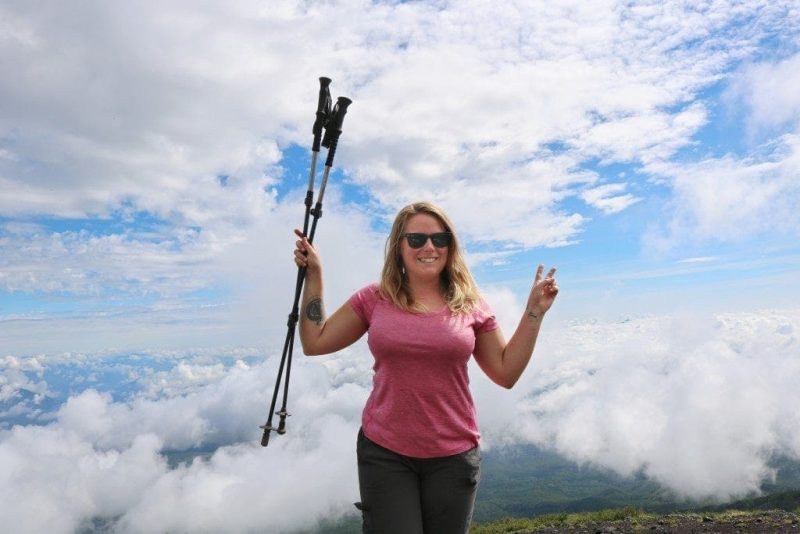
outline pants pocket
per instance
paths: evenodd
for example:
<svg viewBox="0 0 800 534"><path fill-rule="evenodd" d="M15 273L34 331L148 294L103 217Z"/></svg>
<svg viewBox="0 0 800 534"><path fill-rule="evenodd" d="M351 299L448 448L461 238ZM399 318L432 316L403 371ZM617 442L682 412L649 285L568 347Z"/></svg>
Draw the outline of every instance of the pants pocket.
<svg viewBox="0 0 800 534"><path fill-rule="evenodd" d="M357 502L353 505L360 511L362 519L362 534L371 534L373 531L370 514L369 513L369 508L361 502Z"/></svg>
<svg viewBox="0 0 800 534"><path fill-rule="evenodd" d="M480 472L481 454L479 446L475 447L458 455L463 463L467 477L466 481L468 485L475 486L479 483L480 477Z"/></svg>

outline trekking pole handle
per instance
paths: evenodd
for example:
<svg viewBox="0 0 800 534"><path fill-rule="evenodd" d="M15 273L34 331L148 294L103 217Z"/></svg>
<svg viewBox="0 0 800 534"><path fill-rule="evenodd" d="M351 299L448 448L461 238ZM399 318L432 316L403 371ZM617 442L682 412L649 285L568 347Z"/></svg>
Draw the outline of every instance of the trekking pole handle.
<svg viewBox="0 0 800 534"><path fill-rule="evenodd" d="M320 85L316 115L316 119L313 126L312 131L314 137L312 147L312 152L319 152L320 148L320 142L323 128L328 121L331 111L331 98L329 88L332 79L325 77L319 77Z"/></svg>
<svg viewBox="0 0 800 534"><path fill-rule="evenodd" d="M342 126L344 118L347 112L348 107L353 101L346 97L338 97L337 102L332 112L329 120L325 127L325 135L322 142L322 146L328 148L328 154L325 166L332 167L336 149L338 143L338 139L342 132Z"/></svg>

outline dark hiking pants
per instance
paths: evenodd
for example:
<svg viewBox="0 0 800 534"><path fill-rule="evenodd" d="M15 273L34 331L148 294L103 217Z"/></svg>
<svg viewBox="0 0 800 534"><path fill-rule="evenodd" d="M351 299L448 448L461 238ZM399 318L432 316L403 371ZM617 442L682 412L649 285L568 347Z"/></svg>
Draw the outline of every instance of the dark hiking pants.
<svg viewBox="0 0 800 534"><path fill-rule="evenodd" d="M360 430L357 443L358 468L361 502L355 505L362 511L364 534L463 534L468 532L480 474L480 449L476 447L463 453L446 457L426 459L408 457L393 452L372 442Z"/></svg>

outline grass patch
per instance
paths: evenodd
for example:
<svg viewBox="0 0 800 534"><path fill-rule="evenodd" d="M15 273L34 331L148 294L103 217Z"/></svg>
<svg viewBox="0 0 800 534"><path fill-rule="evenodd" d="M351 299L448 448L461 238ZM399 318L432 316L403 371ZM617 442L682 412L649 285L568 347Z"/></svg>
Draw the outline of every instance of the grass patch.
<svg viewBox="0 0 800 534"><path fill-rule="evenodd" d="M569 514L565 513L550 514L529 518L508 518L489 523L473 525L470 530L470 534L503 534L519 532L533 532L545 528L575 526L593 522L609 522L629 520L644 520L652 518L656 515L646 513L631 506L617 509L606 509L594 512L574 513Z"/></svg>

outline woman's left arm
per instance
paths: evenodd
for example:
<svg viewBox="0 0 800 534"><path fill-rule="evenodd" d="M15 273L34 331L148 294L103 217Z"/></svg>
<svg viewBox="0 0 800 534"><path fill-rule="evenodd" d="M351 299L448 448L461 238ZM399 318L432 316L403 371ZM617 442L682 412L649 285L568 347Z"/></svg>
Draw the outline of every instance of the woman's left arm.
<svg viewBox="0 0 800 534"><path fill-rule="evenodd" d="M552 305L558 293L559 289L554 276L556 269L551 268L546 277L542 277L544 266L539 264L528 300L526 309L511 339L506 343L500 328L477 335L474 356L479 366L493 382L510 389L519 379L529 362L533 352L543 318Z"/></svg>

